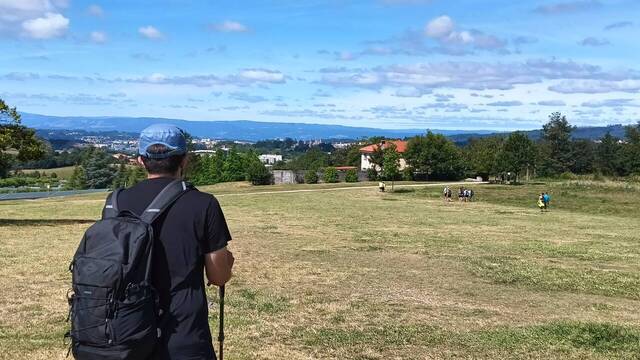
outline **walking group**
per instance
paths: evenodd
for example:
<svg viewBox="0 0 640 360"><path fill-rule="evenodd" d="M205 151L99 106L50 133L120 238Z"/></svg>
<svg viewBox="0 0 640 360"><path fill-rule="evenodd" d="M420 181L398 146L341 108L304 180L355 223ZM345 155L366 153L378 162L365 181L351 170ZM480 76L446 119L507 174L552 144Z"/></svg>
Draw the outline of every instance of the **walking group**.
<svg viewBox="0 0 640 360"><path fill-rule="evenodd" d="M548 211L548 209L550 201L550 196L548 193L544 192L539 195L538 199L537 204L541 211L542 212Z"/></svg>
<svg viewBox="0 0 640 360"><path fill-rule="evenodd" d="M458 200L462 202L468 202L473 201L474 193L475 192L471 189L466 189L465 187L461 186L458 191ZM446 202L451 202L452 200L452 189L447 186L447 187L444 188L443 193L443 197Z"/></svg>

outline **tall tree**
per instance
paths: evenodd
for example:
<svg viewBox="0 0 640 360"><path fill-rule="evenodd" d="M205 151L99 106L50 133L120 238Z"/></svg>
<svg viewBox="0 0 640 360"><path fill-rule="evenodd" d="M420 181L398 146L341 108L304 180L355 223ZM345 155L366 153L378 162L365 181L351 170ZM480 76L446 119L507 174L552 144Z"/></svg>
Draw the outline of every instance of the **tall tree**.
<svg viewBox="0 0 640 360"><path fill-rule="evenodd" d="M391 143L391 145L386 147L383 151L384 154L381 175L383 179L388 181L392 181L392 192L394 188L394 183L400 176L400 159L401 157L396 148L395 144Z"/></svg>
<svg viewBox="0 0 640 360"><path fill-rule="evenodd" d="M94 189L102 189L112 186L116 171L112 165L114 159L107 153L100 149L94 149L91 155L87 158L83 164L83 168L85 169L88 187Z"/></svg>
<svg viewBox="0 0 640 360"><path fill-rule="evenodd" d="M45 148L42 142L35 136L35 131L22 125L20 116L15 107L11 108L0 98L0 178L6 178L15 159L22 161L26 161L39 159L45 155Z"/></svg>
<svg viewBox="0 0 640 360"><path fill-rule="evenodd" d="M640 122L635 126L626 126L625 138L626 142L624 149L624 160L627 168L627 172L631 174L640 174Z"/></svg>
<svg viewBox="0 0 640 360"><path fill-rule="evenodd" d="M573 163L573 159L571 138L571 134L574 128L570 125L565 116L558 112L554 112L549 117L549 122L543 126L543 139L540 154L541 165L540 170L543 175L557 175L564 172L570 171Z"/></svg>
<svg viewBox="0 0 640 360"><path fill-rule="evenodd" d="M116 173L114 177L112 188L116 189L117 188L125 187L127 186L128 170L124 162L120 162L120 164Z"/></svg>
<svg viewBox="0 0 640 360"><path fill-rule="evenodd" d="M504 137L493 136L479 139L472 139L469 144L465 149L466 159L473 176L480 176L484 179L488 179L490 175L495 175L499 172L498 167L498 157L501 152L504 141Z"/></svg>
<svg viewBox="0 0 640 360"><path fill-rule="evenodd" d="M76 165L70 178L66 185L66 188L71 189L78 190L82 190L87 188L87 183L86 174L84 168L80 165Z"/></svg>
<svg viewBox="0 0 640 360"><path fill-rule="evenodd" d="M573 161L570 170L576 174L588 174L593 172L595 168L595 157L596 147L593 141L586 139L577 139L572 142L572 147Z"/></svg>
<svg viewBox="0 0 640 360"><path fill-rule="evenodd" d="M426 136L417 136L409 140L407 150L405 154L406 161L416 174L418 178L421 177L431 180L456 180L463 177L465 168L464 163L460 149L456 147L454 143L441 134L435 134L428 132Z"/></svg>
<svg viewBox="0 0 640 360"><path fill-rule="evenodd" d="M618 138L612 136L610 132L607 132L602 138L596 149L595 159L594 164L596 169L604 175L612 176L617 175L624 175L625 170L624 167L624 162L622 158L622 150L623 150Z"/></svg>
<svg viewBox="0 0 640 360"><path fill-rule="evenodd" d="M498 165L502 172L513 172L517 183L520 174L524 171L530 171L533 169L535 162L535 155L536 155L534 143L530 140L526 134L517 131L510 134L506 140L498 157Z"/></svg>

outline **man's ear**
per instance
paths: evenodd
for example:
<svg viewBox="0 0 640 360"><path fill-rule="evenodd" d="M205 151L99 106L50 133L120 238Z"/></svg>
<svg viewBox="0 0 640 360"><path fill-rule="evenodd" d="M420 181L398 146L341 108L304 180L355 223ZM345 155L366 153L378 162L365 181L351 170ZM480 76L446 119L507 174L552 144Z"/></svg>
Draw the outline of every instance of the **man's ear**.
<svg viewBox="0 0 640 360"><path fill-rule="evenodd" d="M144 163L141 156L138 156L137 159L138 164L144 167Z"/></svg>

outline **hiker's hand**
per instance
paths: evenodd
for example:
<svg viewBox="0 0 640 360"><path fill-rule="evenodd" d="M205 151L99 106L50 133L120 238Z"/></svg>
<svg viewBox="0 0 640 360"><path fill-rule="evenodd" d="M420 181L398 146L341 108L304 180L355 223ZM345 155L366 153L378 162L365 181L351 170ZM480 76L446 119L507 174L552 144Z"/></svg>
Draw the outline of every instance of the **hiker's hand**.
<svg viewBox="0 0 640 360"><path fill-rule="evenodd" d="M223 286L231 277L231 270L235 260L232 254L226 247L207 254L205 254L205 267L207 278L210 284L213 284L219 286Z"/></svg>

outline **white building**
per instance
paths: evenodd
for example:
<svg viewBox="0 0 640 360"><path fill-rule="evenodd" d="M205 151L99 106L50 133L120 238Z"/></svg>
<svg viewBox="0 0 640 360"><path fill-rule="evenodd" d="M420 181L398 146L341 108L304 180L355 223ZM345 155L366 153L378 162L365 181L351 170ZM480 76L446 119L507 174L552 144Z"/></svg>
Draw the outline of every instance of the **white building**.
<svg viewBox="0 0 640 360"><path fill-rule="evenodd" d="M270 154L263 154L259 156L260 161L265 164L268 165L273 165L277 162L282 161L283 159L282 155Z"/></svg>
<svg viewBox="0 0 640 360"><path fill-rule="evenodd" d="M380 146L383 151L387 147L392 143L396 146L396 151L402 155L406 152L407 148L407 142L400 140L396 140L392 141L383 141L379 144L375 144L364 147L360 149L361 157L361 171L366 171L374 168L374 164L371 161L371 156ZM404 170L407 165L406 160L401 156L399 169ZM379 171L379 167L376 167L376 170Z"/></svg>

